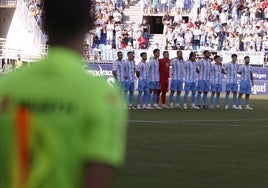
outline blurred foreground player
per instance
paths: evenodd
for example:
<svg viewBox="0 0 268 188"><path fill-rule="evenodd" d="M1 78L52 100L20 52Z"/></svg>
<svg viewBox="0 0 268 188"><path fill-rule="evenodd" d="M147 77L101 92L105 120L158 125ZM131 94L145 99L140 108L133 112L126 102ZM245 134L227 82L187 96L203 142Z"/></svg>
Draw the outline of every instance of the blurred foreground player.
<svg viewBox="0 0 268 188"><path fill-rule="evenodd" d="M126 127L126 112L123 107L119 91L109 87L105 82L97 78L89 76L82 70L82 47L84 36L93 25L90 0L79 0L75 1L67 0L44 0L43 25L49 40L50 50L47 58L40 62L34 64L29 68L18 71L1 78L0 85L0 187L11 188L77 188L81 187L100 188L110 187L113 174L115 168L121 166L124 160Z"/></svg>

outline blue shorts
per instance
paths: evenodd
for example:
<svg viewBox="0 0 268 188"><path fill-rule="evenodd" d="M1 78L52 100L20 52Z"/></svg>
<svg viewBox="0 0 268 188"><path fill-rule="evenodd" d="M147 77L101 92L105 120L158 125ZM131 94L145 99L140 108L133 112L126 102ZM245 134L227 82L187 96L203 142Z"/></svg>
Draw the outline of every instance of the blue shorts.
<svg viewBox="0 0 268 188"><path fill-rule="evenodd" d="M134 82L125 81L124 87L125 85L124 89L125 87L124 91L126 92L130 91L131 93L133 91L134 93Z"/></svg>
<svg viewBox="0 0 268 188"><path fill-rule="evenodd" d="M159 81L149 81L149 89L151 89L155 90L160 88Z"/></svg>
<svg viewBox="0 0 268 188"><path fill-rule="evenodd" d="M173 91L181 91L183 87L183 80L171 80L170 90Z"/></svg>
<svg viewBox="0 0 268 188"><path fill-rule="evenodd" d="M198 87L197 88L199 92L208 92L210 88L210 81L206 80L198 80Z"/></svg>
<svg viewBox="0 0 268 188"><path fill-rule="evenodd" d="M237 92L238 90L238 84L236 83L226 83L226 91L228 91Z"/></svg>
<svg viewBox="0 0 268 188"><path fill-rule="evenodd" d="M185 92L193 91L194 93L196 90L196 83L194 82L186 82L184 88Z"/></svg>
<svg viewBox="0 0 268 188"><path fill-rule="evenodd" d="M240 84L239 93L246 94L251 94L251 85L250 81L241 80Z"/></svg>
<svg viewBox="0 0 268 188"><path fill-rule="evenodd" d="M138 83L138 91L142 91L143 92L148 91L149 87L149 84L147 80L139 80Z"/></svg>
<svg viewBox="0 0 268 188"><path fill-rule="evenodd" d="M211 92L217 92L217 93L222 91L222 84L211 84Z"/></svg>

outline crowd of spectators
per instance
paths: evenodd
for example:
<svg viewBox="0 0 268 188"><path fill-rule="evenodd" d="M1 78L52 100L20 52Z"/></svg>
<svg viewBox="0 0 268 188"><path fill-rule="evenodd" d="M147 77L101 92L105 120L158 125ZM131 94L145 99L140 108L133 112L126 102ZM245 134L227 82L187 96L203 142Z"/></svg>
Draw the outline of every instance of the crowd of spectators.
<svg viewBox="0 0 268 188"><path fill-rule="evenodd" d="M222 50L229 51L268 51L268 0L200 0L196 1L192 0L138 0L142 10L138 14L154 14L163 15L162 19L163 27L163 34L166 38L166 49L199 50L211 50L218 51ZM85 49L147 49L149 45L150 31L150 25L145 18L139 23L123 24L124 19L123 10L127 6L131 6L134 0L95 0L95 12L96 26L95 30L89 32L85 42ZM36 18L37 22L41 24L42 6L42 0L25 0L30 15ZM185 9L188 14L185 15Z"/></svg>
<svg viewBox="0 0 268 188"><path fill-rule="evenodd" d="M111 49L129 49L127 50L136 49L145 49L148 47L150 26L145 19L141 23L137 23L123 24L124 15L122 9L127 6L131 6L133 2L129 0L127 0L120 3L117 1L97 1L95 8L96 27L94 31L91 31L86 39L86 43L93 48L104 49L102 48Z"/></svg>
<svg viewBox="0 0 268 188"><path fill-rule="evenodd" d="M178 48L188 50L211 50L218 51L222 50L229 51L268 51L268 0L215 0L211 1L203 1L196 7L197 9L196 15L190 15L187 19L183 19L180 8L178 8L173 18L168 10L162 18L164 26L163 34L166 36L166 47L170 49L176 49Z"/></svg>
<svg viewBox="0 0 268 188"><path fill-rule="evenodd" d="M143 12L143 14L150 14L148 15L155 14L161 14L166 12L167 11L174 11L178 9L183 10L187 13L189 13L193 7L194 1L196 0L140 0L140 3L141 9Z"/></svg>
<svg viewBox="0 0 268 188"><path fill-rule="evenodd" d="M127 6L131 6L133 4L132 0L92 0L94 10L89 14L95 15L95 29L89 32L84 42L85 52L87 56L91 56L92 50L90 49L103 49L104 47L109 49L113 48L120 49L144 49L148 47L149 35L149 25L145 22L138 24L123 24L123 11ZM28 9L29 16L35 18L37 22L42 30L42 18L43 0L24 0L26 5Z"/></svg>
<svg viewBox="0 0 268 188"><path fill-rule="evenodd" d="M43 4L43 0L25 0L27 8L28 8L30 17L34 17L36 20L39 26L42 27L42 16Z"/></svg>
<svg viewBox="0 0 268 188"><path fill-rule="evenodd" d="M161 15L162 12L165 12L162 20L164 29L163 33L166 37L166 49L199 50L205 50L205 49L217 51L223 50L228 51L263 51L268 49L268 0L202 0L198 1L186 0L140 0L141 10L141 14L148 14L148 12ZM103 12L103 16L99 16L99 23L95 33L93 48L99 47L99 44L104 44L105 48L128 49L139 49L148 47L149 35L143 29L142 23L135 25L124 25L116 20L112 13L109 17L105 16L105 8ZM144 20L147 29L151 26ZM182 14L186 10L188 11L188 15ZM140 41L138 37L144 37ZM106 41L98 41L99 38ZM191 9L197 9L196 12ZM143 40L142 44L138 43Z"/></svg>

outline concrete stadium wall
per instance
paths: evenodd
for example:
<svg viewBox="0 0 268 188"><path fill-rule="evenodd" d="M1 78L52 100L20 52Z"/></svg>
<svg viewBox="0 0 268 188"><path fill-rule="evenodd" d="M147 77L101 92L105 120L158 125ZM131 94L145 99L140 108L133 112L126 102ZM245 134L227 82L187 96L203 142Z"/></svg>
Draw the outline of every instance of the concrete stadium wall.
<svg viewBox="0 0 268 188"><path fill-rule="evenodd" d="M10 27L11 23L15 10L15 8L0 8L0 38L6 38L7 36L8 31Z"/></svg>

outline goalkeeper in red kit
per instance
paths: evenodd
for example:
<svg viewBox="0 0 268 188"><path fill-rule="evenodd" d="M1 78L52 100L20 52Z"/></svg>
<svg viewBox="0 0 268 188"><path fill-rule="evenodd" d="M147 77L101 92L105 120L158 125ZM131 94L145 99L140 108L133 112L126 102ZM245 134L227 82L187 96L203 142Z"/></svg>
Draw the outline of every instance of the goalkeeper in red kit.
<svg viewBox="0 0 268 188"><path fill-rule="evenodd" d="M157 103L159 103L160 97L161 95L162 107L163 108L168 108L166 104L166 93L168 92L169 80L168 82L169 74L169 68L170 64L169 53L168 51L164 51L163 54L163 58L159 59L159 64L160 82L160 90L159 88L157 95Z"/></svg>

